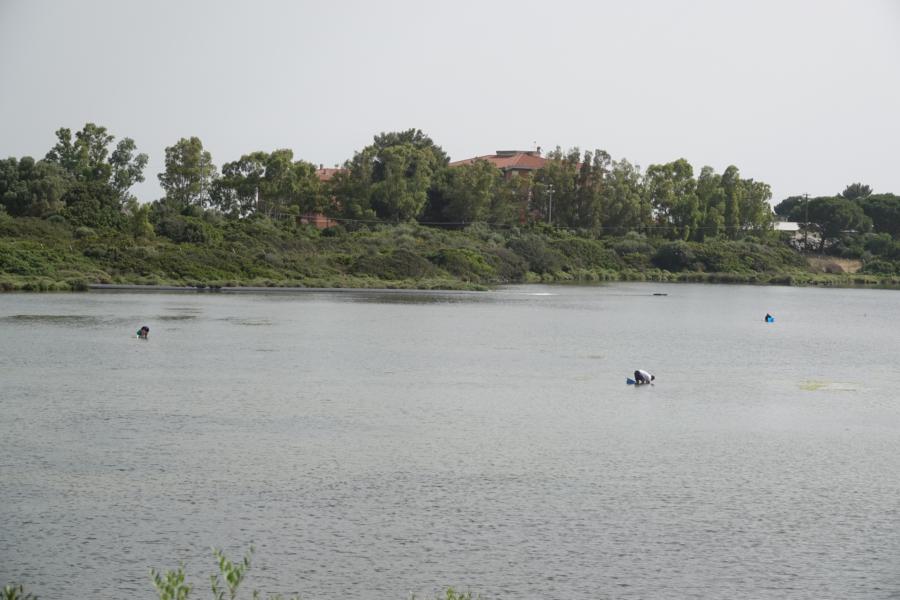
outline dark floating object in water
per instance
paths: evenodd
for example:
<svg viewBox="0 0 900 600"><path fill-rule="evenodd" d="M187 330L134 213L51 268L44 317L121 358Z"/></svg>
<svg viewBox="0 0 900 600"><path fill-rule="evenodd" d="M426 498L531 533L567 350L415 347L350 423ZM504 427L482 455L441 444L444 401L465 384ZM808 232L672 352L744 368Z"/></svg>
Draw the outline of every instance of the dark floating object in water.
<svg viewBox="0 0 900 600"><path fill-rule="evenodd" d="M656 296L666 296L669 294L665 293L654 293L651 295Z"/></svg>

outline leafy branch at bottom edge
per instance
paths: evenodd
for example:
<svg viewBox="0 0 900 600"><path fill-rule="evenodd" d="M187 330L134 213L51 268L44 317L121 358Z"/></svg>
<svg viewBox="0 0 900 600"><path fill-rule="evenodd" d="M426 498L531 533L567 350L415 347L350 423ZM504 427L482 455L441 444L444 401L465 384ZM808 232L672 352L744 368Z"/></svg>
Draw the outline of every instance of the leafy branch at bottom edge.
<svg viewBox="0 0 900 600"><path fill-rule="evenodd" d="M239 589L251 567L251 560L254 550L252 546L242 560L236 563L229 560L221 550L213 548L213 554L218 564L219 572L210 576L211 589L214 600L236 600ZM160 600L188 600L194 586L186 582L186 577L183 565L174 570L168 570L162 573L154 569L150 568L150 578ZM23 585L6 585L0 592L0 600L38 600L37 596L25 591ZM444 595L435 596L435 600L481 600L481 596L473 596L471 592L458 592L448 587ZM253 590L251 596L253 600L262 600L263 596L258 590ZM268 595L267 600L287 600L280 594ZM300 595L293 595L288 600L300 600ZM416 596L411 594L408 600L416 600Z"/></svg>

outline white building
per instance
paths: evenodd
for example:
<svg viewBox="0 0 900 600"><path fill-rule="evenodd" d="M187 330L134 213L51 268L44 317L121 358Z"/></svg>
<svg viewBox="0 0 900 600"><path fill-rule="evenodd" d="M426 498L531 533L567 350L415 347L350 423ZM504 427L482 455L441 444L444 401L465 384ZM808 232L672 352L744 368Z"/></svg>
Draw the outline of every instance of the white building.
<svg viewBox="0 0 900 600"><path fill-rule="evenodd" d="M794 232L798 232L800 228L800 223L795 222L783 221L775 221L773 225L775 231L779 231Z"/></svg>

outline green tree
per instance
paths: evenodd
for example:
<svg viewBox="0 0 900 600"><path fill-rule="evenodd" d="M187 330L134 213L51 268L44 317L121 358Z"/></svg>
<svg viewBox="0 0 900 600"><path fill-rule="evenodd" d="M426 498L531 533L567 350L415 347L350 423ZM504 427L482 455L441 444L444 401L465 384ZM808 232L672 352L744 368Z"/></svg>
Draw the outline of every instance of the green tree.
<svg viewBox="0 0 900 600"><path fill-rule="evenodd" d="M823 252L830 243L846 234L859 233L870 231L872 224L871 219L867 217L859 205L838 195L837 197L819 197L810 199L808 204L797 205L791 215L793 220L803 221L808 213L808 226L810 231L816 234L819 239L819 251Z"/></svg>
<svg viewBox="0 0 900 600"><path fill-rule="evenodd" d="M92 123L86 123L82 130L76 133L73 142L70 128L62 128L56 131L58 142L46 155L45 160L58 164L68 171L77 181L100 182L108 182L112 169L107 159L109 153L108 146L114 141L114 136L108 133L106 128Z"/></svg>
<svg viewBox="0 0 900 600"><path fill-rule="evenodd" d="M352 171L348 168L337 172L327 185L335 199L335 215L353 221L357 220L362 221L376 220L377 216L371 206L369 199L371 176L370 166L360 161Z"/></svg>
<svg viewBox="0 0 900 600"><path fill-rule="evenodd" d="M758 235L766 235L772 231L773 215L769 202L772 196L771 189L768 184L750 179L740 180L741 191L740 196L740 217L739 226L741 232L748 232Z"/></svg>
<svg viewBox="0 0 900 600"><path fill-rule="evenodd" d="M603 222L603 211L604 193L609 177L612 166L612 160L610 154L603 150L597 149L593 153L585 152L579 174L578 191L575 210L576 222L578 227L593 230L599 230Z"/></svg>
<svg viewBox="0 0 900 600"><path fill-rule="evenodd" d="M576 200L580 155L580 150L576 147L564 153L561 148L557 147L546 155L547 161L534 175L534 187L532 197L532 208L542 221L564 227L571 227Z"/></svg>
<svg viewBox="0 0 900 600"><path fill-rule="evenodd" d="M449 162L449 158L439 145L438 147L425 133L418 129L410 129L400 132L384 132L375 136L373 146L378 149L383 149L396 146L409 145L417 149L427 153L436 165L447 165Z"/></svg>
<svg viewBox="0 0 900 600"><path fill-rule="evenodd" d="M432 184L439 181L442 170L446 168L448 161L446 154L419 130L413 129L402 132L383 133L375 137L373 144L356 153L353 158L345 164L345 172L336 175L332 187L342 214L349 218L365 218L374 215L382 219L394 221L408 221L420 215L425 207Z"/></svg>
<svg viewBox="0 0 900 600"><path fill-rule="evenodd" d="M130 197L129 190L135 184L144 181L143 171L148 161L148 155L141 153L136 155L136 145L133 139L125 137L119 142L109 158L109 162L111 169L110 184L122 199Z"/></svg>
<svg viewBox="0 0 900 600"><path fill-rule="evenodd" d="M535 173L534 209L541 215L541 219L563 227L598 230L601 223L604 179L609 169L611 161L609 155L605 151L586 152L582 155L578 148L574 148L565 153L559 147L549 153L547 163Z"/></svg>
<svg viewBox="0 0 900 600"><path fill-rule="evenodd" d="M126 219L121 200L114 189L105 182L77 181L66 192L62 198L65 206L62 213L72 224L81 226L119 228L124 224Z"/></svg>
<svg viewBox="0 0 900 600"><path fill-rule="evenodd" d="M688 240L696 233L701 217L692 166L684 158L662 165L652 165L646 170L645 187L647 197L655 213L655 219L662 233L672 238Z"/></svg>
<svg viewBox="0 0 900 600"><path fill-rule="evenodd" d="M872 221L875 232L890 234L895 239L900 237L900 197L893 194L871 194L856 200L865 213Z"/></svg>
<svg viewBox="0 0 900 600"><path fill-rule="evenodd" d="M254 213L258 208L257 204L261 182L265 174L267 156L266 152L255 152L243 156L238 160L222 164L222 176L215 180L211 190L211 204L223 213L235 217L244 217Z"/></svg>
<svg viewBox="0 0 900 600"><path fill-rule="evenodd" d="M780 217L789 218L794 214L794 208L799 205L802 205L805 200L805 196L800 196L796 195L785 198L774 207L774 213Z"/></svg>
<svg viewBox="0 0 900 600"><path fill-rule="evenodd" d="M201 140L196 137L180 139L176 144L165 149L165 170L157 176L165 193L166 202L180 211L193 205L203 209L209 204L212 185L216 175L216 168L208 151L204 150Z"/></svg>
<svg viewBox="0 0 900 600"><path fill-rule="evenodd" d="M489 222L495 225L506 225L523 224L527 222L529 215L529 206L532 196L533 181L530 176L511 175L501 177L496 187L496 191L491 200Z"/></svg>
<svg viewBox="0 0 900 600"><path fill-rule="evenodd" d="M601 221L606 232L619 235L623 234L640 226L643 191L642 177L639 168L624 160L611 163L602 192L601 207Z"/></svg>
<svg viewBox="0 0 900 600"><path fill-rule="evenodd" d="M136 239L148 239L154 237L154 228L150 221L151 206L148 204L141 204L133 199L127 203L126 208L127 230Z"/></svg>
<svg viewBox="0 0 900 600"><path fill-rule="evenodd" d="M721 176L715 173L712 167L704 166L697 178L696 191L700 214L700 226L693 238L697 241L704 241L705 239L718 237L724 233L725 192L721 184Z"/></svg>
<svg viewBox="0 0 900 600"><path fill-rule="evenodd" d="M502 176L500 170L486 160L477 160L471 163L446 170L443 180L428 200L441 205L440 216L442 221L460 224L490 221L493 201L498 192Z"/></svg>
<svg viewBox="0 0 900 600"><path fill-rule="evenodd" d="M112 188L122 203L130 197L129 190L136 183L144 181L143 172L148 160L147 154L136 152L137 148L133 138L122 138L111 153L110 148L115 138L105 127L90 123L86 123L82 130L76 133L73 140L71 129L61 128L56 132L57 142L47 154L44 160L61 168L76 182L105 184Z"/></svg>
<svg viewBox="0 0 900 600"><path fill-rule="evenodd" d="M275 217L304 212L317 212L323 210L325 196L314 165L304 161L293 161L293 151L281 148L270 153L259 151L242 156L239 160L223 164L221 177L216 180L211 191L211 205L230 216L244 216L255 213Z"/></svg>
<svg viewBox="0 0 900 600"><path fill-rule="evenodd" d="M0 161L0 203L11 216L30 216L41 217L60 212L64 206L63 197L72 183L70 176L59 165L44 161L37 161L27 156L17 160L12 157Z"/></svg>
<svg viewBox="0 0 900 600"><path fill-rule="evenodd" d="M369 203L378 216L386 220L399 221L408 221L418 216L425 204L434 172L433 165L426 152L407 144L383 148L374 159L375 163L372 170L373 178L369 187Z"/></svg>
<svg viewBox="0 0 900 600"><path fill-rule="evenodd" d="M320 183L315 171L315 166L305 161L293 161L293 151L287 149L280 149L268 154L264 160L264 170L260 183L260 199L262 203L262 212L270 216L277 216L291 207L295 207L294 213L318 211L323 208L323 196Z"/></svg>
<svg viewBox="0 0 900 600"><path fill-rule="evenodd" d="M740 210L741 206L743 189L740 183L740 176L738 168L731 164L723 173L721 177L721 184L724 194L724 225L726 234L729 238L736 239L739 235L741 220Z"/></svg>
<svg viewBox="0 0 900 600"><path fill-rule="evenodd" d="M50 151L45 155L45 161L58 165L74 177L78 178L83 177L83 169L80 163L81 153L75 146L72 139L72 131L68 128L60 128L55 133L58 141Z"/></svg>
<svg viewBox="0 0 900 600"><path fill-rule="evenodd" d="M848 185L840 195L844 198L850 200L858 200L869 196L874 192L870 186L859 183L853 183Z"/></svg>

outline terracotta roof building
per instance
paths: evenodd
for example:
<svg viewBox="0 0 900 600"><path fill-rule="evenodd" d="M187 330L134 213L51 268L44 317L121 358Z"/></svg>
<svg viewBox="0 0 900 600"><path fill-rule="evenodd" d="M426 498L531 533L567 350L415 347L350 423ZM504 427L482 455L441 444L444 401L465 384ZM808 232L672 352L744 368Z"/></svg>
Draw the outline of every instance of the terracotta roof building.
<svg viewBox="0 0 900 600"><path fill-rule="evenodd" d="M339 172L345 170L341 168L326 168L320 165L320 167L315 171L316 175L320 181L327 181L333 178L335 174Z"/></svg>
<svg viewBox="0 0 900 600"><path fill-rule="evenodd" d="M331 218L320 212L308 212L300 215L296 218L297 223L314 226L318 229L323 229L335 226L339 224L337 220ZM321 165L316 169L315 173L320 182L325 182L331 180L335 174L344 170L341 168L327 168Z"/></svg>
<svg viewBox="0 0 900 600"><path fill-rule="evenodd" d="M541 151L539 147L537 150L522 151L516 150L498 150L495 154L487 155L451 162L449 166L454 167L473 163L477 160L484 160L491 163L502 171L506 175L513 175L530 173L539 169L545 165L548 160L541 156Z"/></svg>

